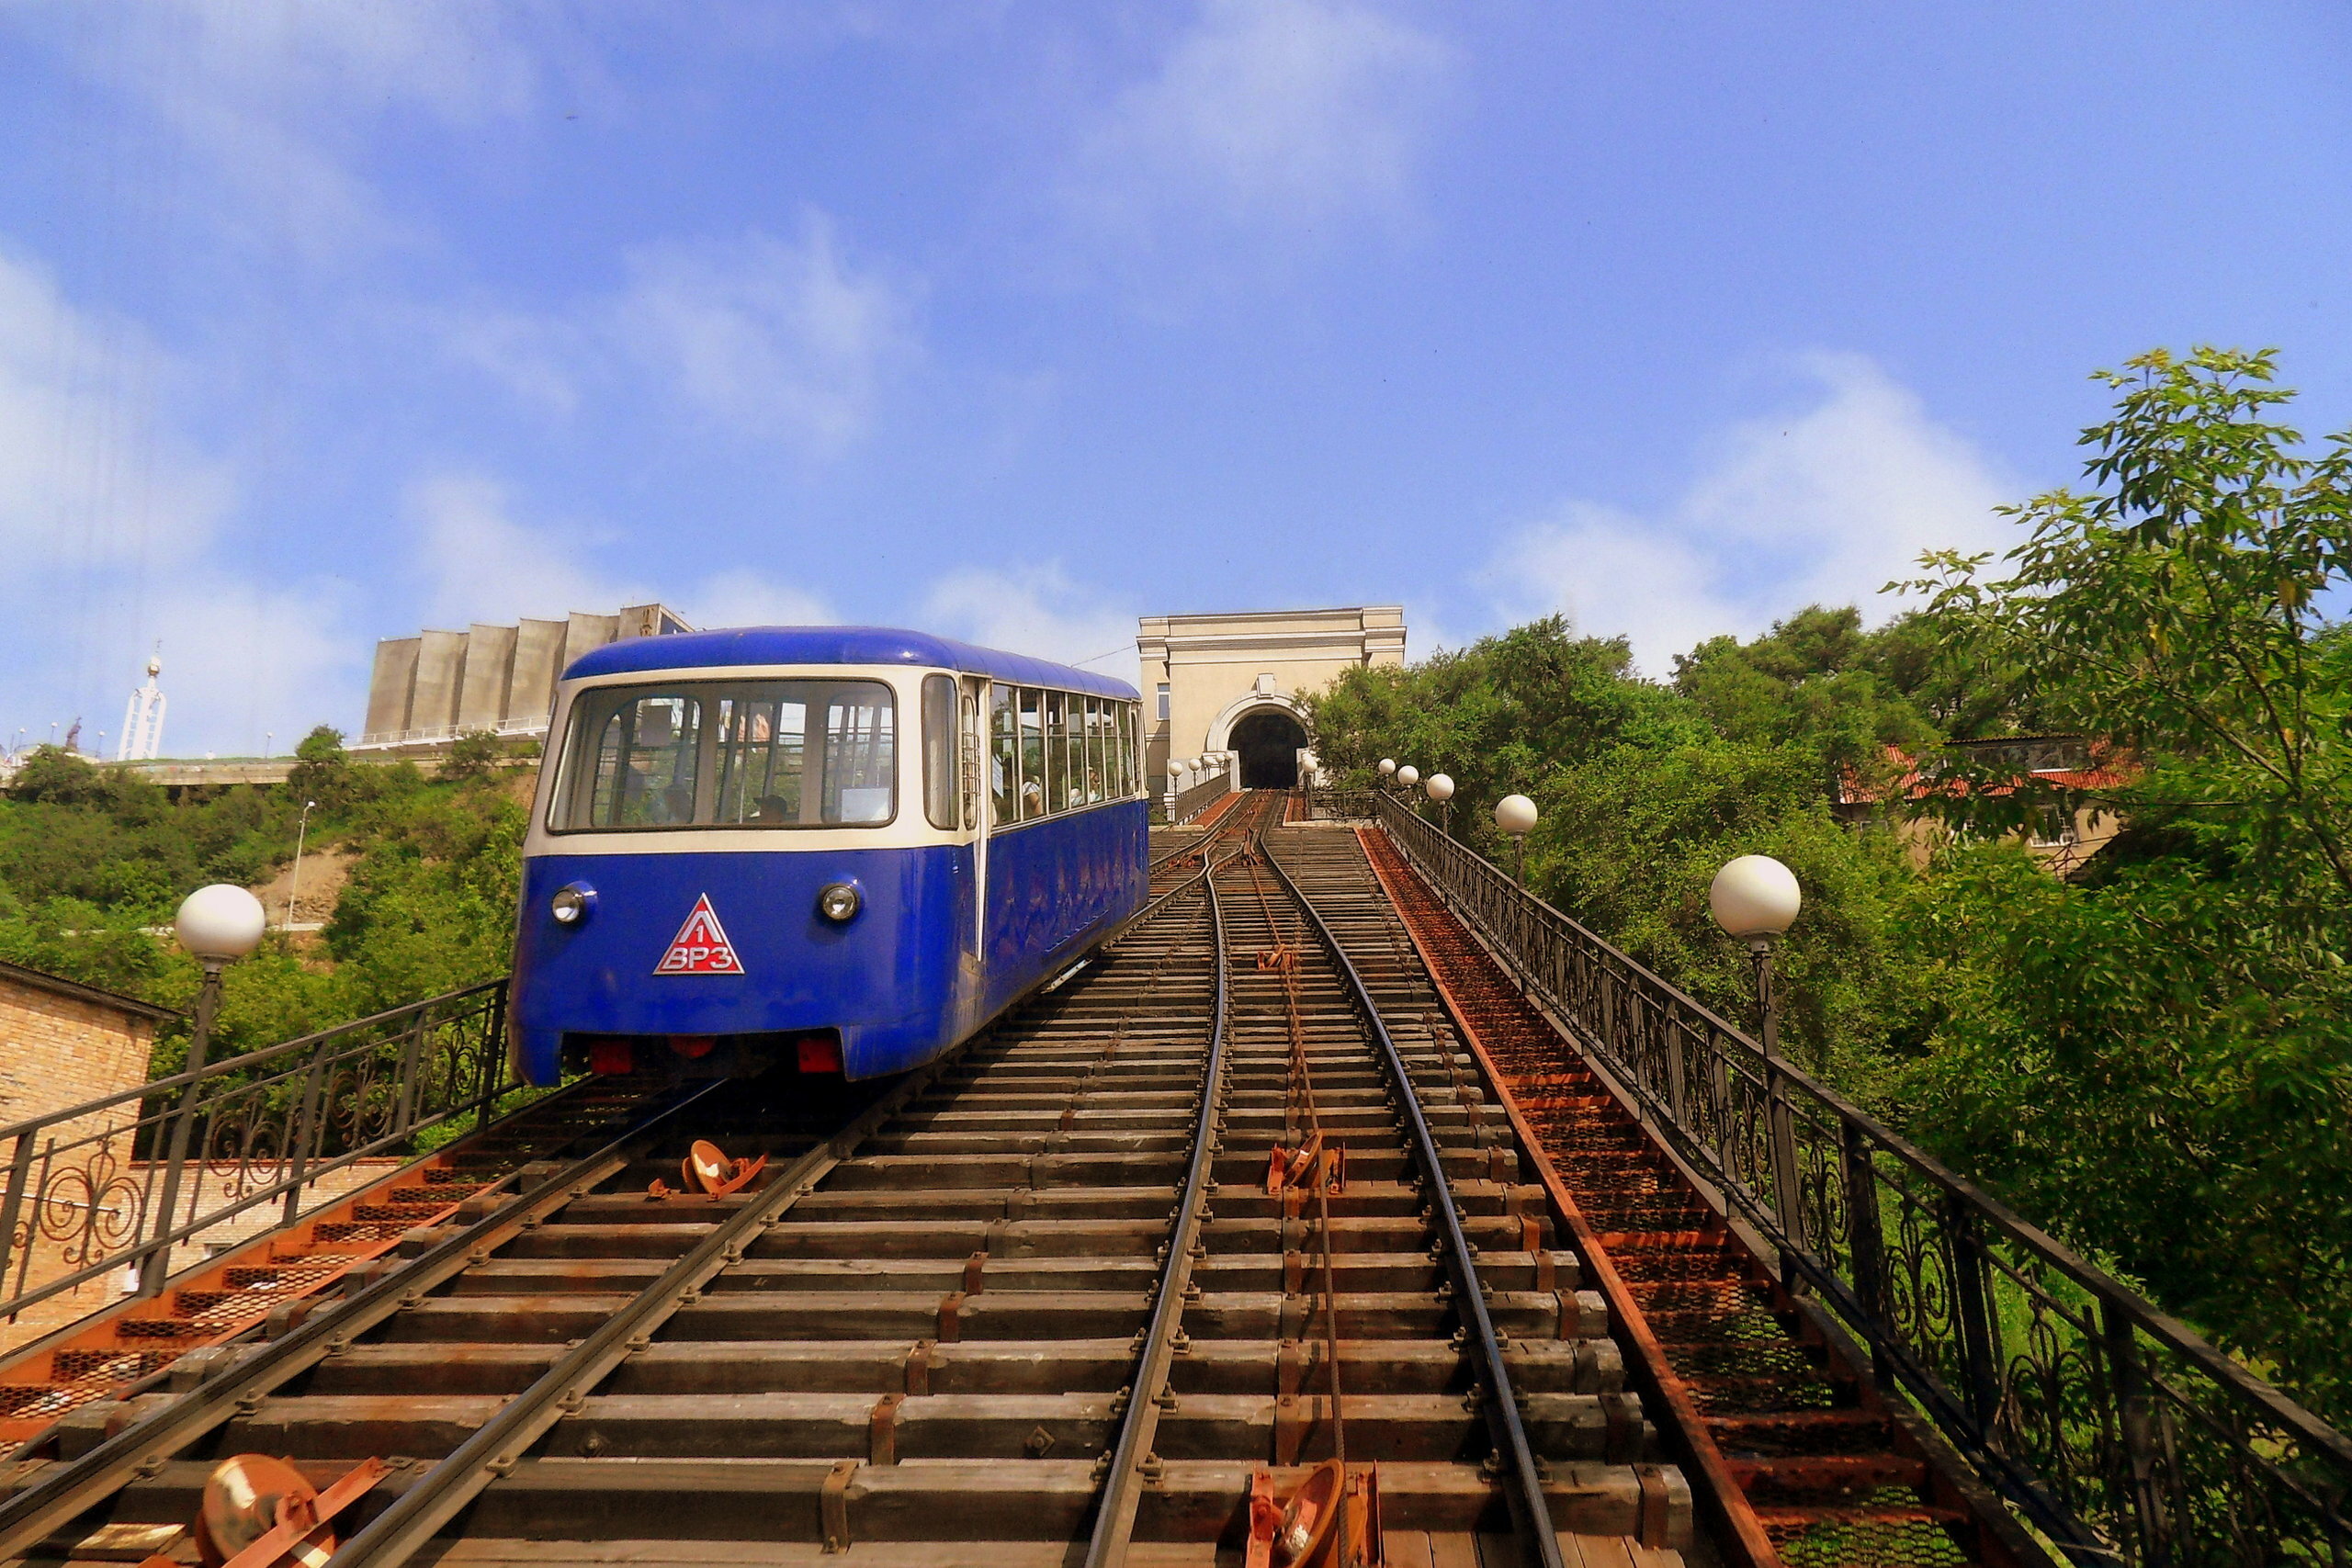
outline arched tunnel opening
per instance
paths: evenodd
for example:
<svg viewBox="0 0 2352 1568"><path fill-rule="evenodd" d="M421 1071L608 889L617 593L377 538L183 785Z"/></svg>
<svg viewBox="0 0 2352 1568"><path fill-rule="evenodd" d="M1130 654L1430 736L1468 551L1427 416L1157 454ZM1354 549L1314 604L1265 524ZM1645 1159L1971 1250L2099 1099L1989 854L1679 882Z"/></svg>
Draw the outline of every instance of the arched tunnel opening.
<svg viewBox="0 0 2352 1568"><path fill-rule="evenodd" d="M1241 788L1295 788L1299 783L1297 752L1308 745L1308 736L1299 721L1285 712L1269 710L1250 714L1233 728L1228 746L1239 755Z"/></svg>

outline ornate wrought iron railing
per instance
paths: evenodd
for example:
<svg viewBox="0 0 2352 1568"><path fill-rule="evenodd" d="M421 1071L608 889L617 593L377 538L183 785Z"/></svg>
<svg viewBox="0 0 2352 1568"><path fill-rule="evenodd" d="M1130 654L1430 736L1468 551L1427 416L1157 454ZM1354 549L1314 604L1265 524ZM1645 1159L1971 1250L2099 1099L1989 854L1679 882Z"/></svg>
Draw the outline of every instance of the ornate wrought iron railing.
<svg viewBox="0 0 2352 1568"><path fill-rule="evenodd" d="M153 1290L174 1249L262 1204L283 1201L283 1224L334 1198L314 1186L321 1179L362 1158L403 1153L424 1130L473 1111L484 1122L509 1083L503 1041L508 983L502 978L2 1127L0 1153L8 1162L0 1224L0 1316L11 1317L65 1291L127 1269ZM188 1137L170 1136L186 1117Z"/></svg>
<svg viewBox="0 0 2352 1568"><path fill-rule="evenodd" d="M1767 1055L1755 1040L1391 800L1379 801L1379 821L1424 878L1486 939L1733 1216L1763 1238L1789 1288L1817 1302L1865 1350L1879 1382L1928 1415L2024 1520L2076 1562L2174 1566L2352 1562L2352 1442L2208 1342L1820 1083ZM1775 1123L1793 1134L1775 1154Z"/></svg>
<svg viewBox="0 0 2352 1568"><path fill-rule="evenodd" d="M1225 769L1212 774L1178 795L1170 808L1169 820L1171 825L1180 825L1190 820L1219 797L1231 792L1234 787L1230 769Z"/></svg>

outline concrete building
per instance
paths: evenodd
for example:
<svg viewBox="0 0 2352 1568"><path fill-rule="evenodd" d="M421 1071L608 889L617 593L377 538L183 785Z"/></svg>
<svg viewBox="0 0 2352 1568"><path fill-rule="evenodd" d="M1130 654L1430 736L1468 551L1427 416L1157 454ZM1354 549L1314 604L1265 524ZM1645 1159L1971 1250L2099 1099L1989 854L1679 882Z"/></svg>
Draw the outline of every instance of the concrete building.
<svg viewBox="0 0 2352 1568"><path fill-rule="evenodd" d="M1314 764L1299 694L1318 691L1345 670L1364 666L1402 666L1408 638L1399 604L1325 609L1147 616L1140 620L1138 641L1148 727L1147 770L1170 795L1194 776L1182 764L1200 754L1231 759L1238 787L1288 787L1300 783Z"/></svg>
<svg viewBox="0 0 2352 1568"><path fill-rule="evenodd" d="M466 631L425 630L417 637L379 640L373 668L366 722L353 750L437 750L460 733L487 729L505 736L543 737L550 713L555 682L568 663L592 649L617 640L695 630L667 606L652 604L624 608L616 615L571 614L566 620L524 620L514 626L473 625Z"/></svg>

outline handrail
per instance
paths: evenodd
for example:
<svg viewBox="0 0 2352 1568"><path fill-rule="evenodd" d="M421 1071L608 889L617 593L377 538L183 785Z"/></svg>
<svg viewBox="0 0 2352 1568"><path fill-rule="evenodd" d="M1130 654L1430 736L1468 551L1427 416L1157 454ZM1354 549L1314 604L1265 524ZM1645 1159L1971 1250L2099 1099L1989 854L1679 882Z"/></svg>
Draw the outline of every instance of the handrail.
<svg viewBox="0 0 2352 1568"><path fill-rule="evenodd" d="M1309 820L1370 818L1374 814L1372 803L1374 792L1367 788L1347 788L1318 786L1306 791Z"/></svg>
<svg viewBox="0 0 2352 1568"><path fill-rule="evenodd" d="M595 1150L566 1163L535 1163L501 1179L480 1196L498 1200L492 1212L469 1223L459 1220L434 1233L436 1238L423 1254L308 1315L282 1337L269 1339L204 1378L184 1397L160 1403L78 1459L44 1466L26 1487L0 1500L0 1560L14 1560L137 1477L154 1474L165 1461L296 1378L473 1264L481 1253L504 1245L577 1196L618 1174L651 1139L728 1087L720 1078L628 1110L629 1122Z"/></svg>
<svg viewBox="0 0 2352 1568"><path fill-rule="evenodd" d="M1676 1154L1718 1189L1723 1206L1776 1247L1788 1288L1813 1294L1869 1350L1878 1382L1912 1398L2018 1512L2078 1562L2184 1565L2303 1561L2352 1563L2352 1441L2180 1323L1802 1070L1766 1057L1756 1040L1391 799L1377 801L1380 824L1419 873L1627 1090ZM1794 1130L1797 1236L1781 1224L1770 1126L1782 1108Z"/></svg>
<svg viewBox="0 0 2352 1568"><path fill-rule="evenodd" d="M503 1036L508 982L502 977L0 1127L7 1174L0 1193L0 1315L11 1316L100 1277L147 1261L258 1205L283 1198L287 1224L300 1218L306 1189L321 1202L317 1179L370 1156L405 1148L418 1132L473 1111L486 1118L498 1099L518 1086L505 1072ZM182 1115L191 1131L184 1157L156 1157ZM160 1212L164 1192L179 1193L168 1215ZM162 1274L141 1270L151 1291Z"/></svg>
<svg viewBox="0 0 2352 1568"><path fill-rule="evenodd" d="M1177 795L1168 814L1170 826L1186 823L1217 799L1234 791L1231 769L1227 767L1209 775Z"/></svg>

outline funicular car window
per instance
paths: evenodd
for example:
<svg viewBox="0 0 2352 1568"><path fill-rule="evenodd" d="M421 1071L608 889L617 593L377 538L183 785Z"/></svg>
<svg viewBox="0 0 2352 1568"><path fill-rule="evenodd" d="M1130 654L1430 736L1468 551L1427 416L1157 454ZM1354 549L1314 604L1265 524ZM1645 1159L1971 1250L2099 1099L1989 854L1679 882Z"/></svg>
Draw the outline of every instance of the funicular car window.
<svg viewBox="0 0 2352 1568"><path fill-rule="evenodd" d="M1134 794L1130 729L1133 705L1122 702L1114 705L1109 741L1113 761L1111 772L1112 793L1114 799L1126 799Z"/></svg>
<svg viewBox="0 0 2352 1568"><path fill-rule="evenodd" d="M1086 707L1087 800L1091 805L1106 799L1106 754L1105 739L1107 701L1090 697L1085 700Z"/></svg>
<svg viewBox="0 0 2352 1568"><path fill-rule="evenodd" d="M1026 820L1043 817L1046 811L1043 717L1044 694L1037 688L1023 687L1020 689L1019 724L1020 728L1021 797L1020 818Z"/></svg>
<svg viewBox="0 0 2352 1568"><path fill-rule="evenodd" d="M957 828L957 694L956 681L945 675L926 675L922 686L925 812L933 827L952 830Z"/></svg>
<svg viewBox="0 0 2352 1568"><path fill-rule="evenodd" d="M991 822L1001 825L1019 819L1017 803L1020 788L1020 760L1014 689L1000 682L990 686L989 745L990 749L989 777Z"/></svg>
<svg viewBox="0 0 2352 1568"><path fill-rule="evenodd" d="M1000 683L990 686L989 736L992 824L998 828L1107 802L1132 798L1139 786L1135 729L1140 707L1135 703L1039 688L1014 687Z"/></svg>
<svg viewBox="0 0 2352 1568"><path fill-rule="evenodd" d="M895 818L897 760L894 697L889 686L872 681L786 680L707 682L591 689L578 697L571 717L564 780L549 816L557 831L711 828L775 828L881 825Z"/></svg>

